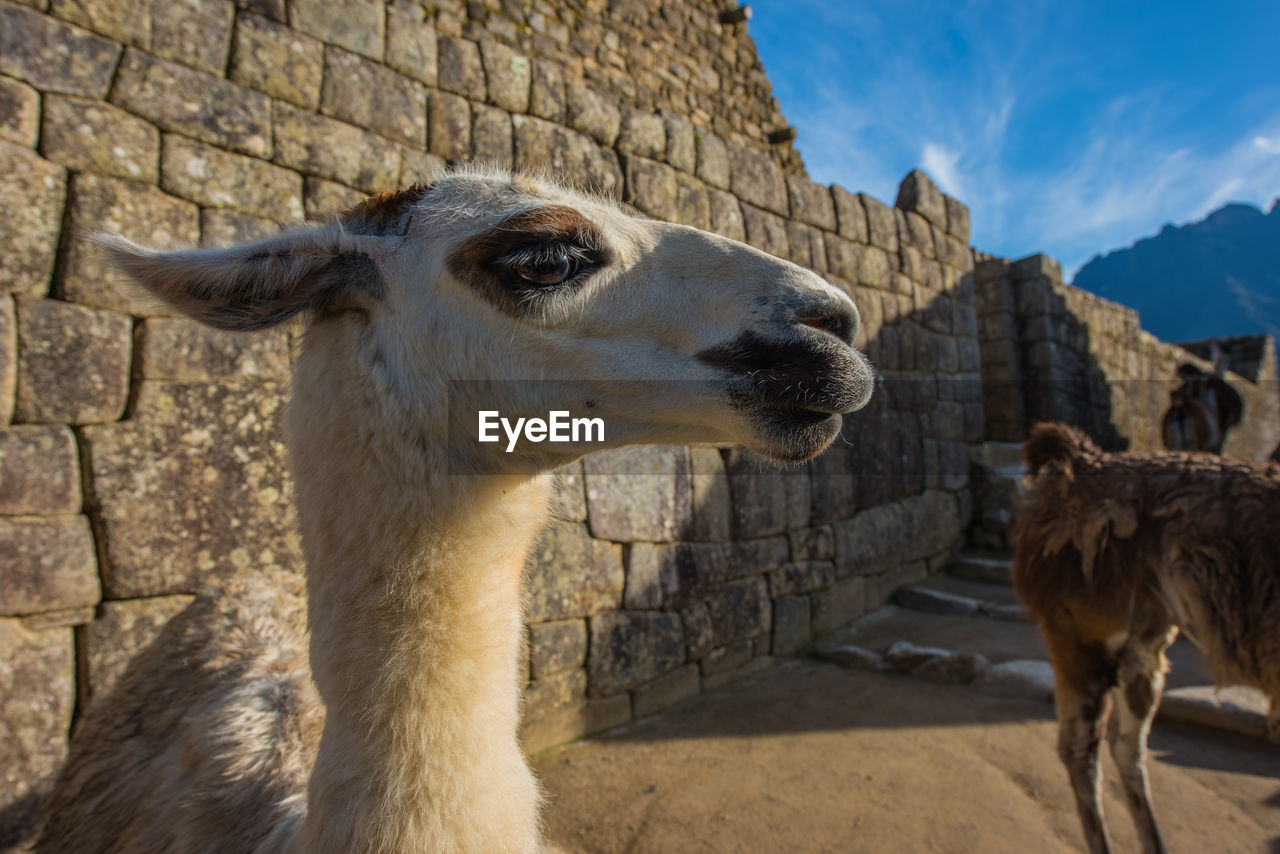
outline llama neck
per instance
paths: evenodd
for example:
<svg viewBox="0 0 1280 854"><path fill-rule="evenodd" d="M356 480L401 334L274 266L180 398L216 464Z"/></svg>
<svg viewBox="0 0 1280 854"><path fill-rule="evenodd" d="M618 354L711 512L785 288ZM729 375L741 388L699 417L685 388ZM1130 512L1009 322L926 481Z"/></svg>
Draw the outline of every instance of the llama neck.
<svg viewBox="0 0 1280 854"><path fill-rule="evenodd" d="M291 423L299 508L307 556L312 673L326 706L325 727L309 787L307 820L297 848L310 852L394 852L533 851L537 844L537 790L517 741L522 633L521 576L527 547L545 520L546 479L458 475L448 472L443 452L426 443L403 449L388 437L406 435L369 415L381 411L372 399L364 406L327 406L309 397L300 364ZM334 400L355 401L372 386L366 377L356 375ZM331 370L323 372L328 387L343 379Z"/></svg>

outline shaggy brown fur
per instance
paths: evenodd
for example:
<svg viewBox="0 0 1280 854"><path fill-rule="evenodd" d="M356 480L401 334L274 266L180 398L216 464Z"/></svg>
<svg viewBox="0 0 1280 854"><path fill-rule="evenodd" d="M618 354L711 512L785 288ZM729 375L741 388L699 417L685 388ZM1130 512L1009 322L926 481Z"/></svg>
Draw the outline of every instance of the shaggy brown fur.
<svg viewBox="0 0 1280 854"><path fill-rule="evenodd" d="M1053 664L1059 724L1059 751L1069 774L1091 852L1111 851L1101 810L1098 746L1111 716L1110 747L1121 772L1129 806L1146 852L1164 851L1151 807L1145 755L1147 733L1163 688L1167 662L1163 653L1181 628L1205 654L1220 684L1241 683L1261 688L1272 699L1268 728L1273 739L1280 740L1280 539L1275 520L1280 507L1280 467L1187 453L1105 454L1080 431L1062 425L1038 425L1023 452L1033 481L1018 514L1013 579L1017 593L1039 625Z"/></svg>

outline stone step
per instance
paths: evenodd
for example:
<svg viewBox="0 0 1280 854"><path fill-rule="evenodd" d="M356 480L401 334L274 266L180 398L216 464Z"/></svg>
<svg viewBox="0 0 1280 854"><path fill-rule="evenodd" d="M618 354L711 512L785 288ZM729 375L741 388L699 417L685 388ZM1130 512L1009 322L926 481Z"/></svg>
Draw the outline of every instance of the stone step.
<svg viewBox="0 0 1280 854"><path fill-rule="evenodd" d="M1017 621L1026 619L1025 609L1018 603L1001 604L988 600L935 589L922 585L910 585L897 589L892 596L893 604L905 608L930 613L952 616L978 616Z"/></svg>
<svg viewBox="0 0 1280 854"><path fill-rule="evenodd" d="M994 552L963 552L957 556L949 566L947 571L952 575L965 579L976 581L1011 583L1012 556L1006 553Z"/></svg>
<svg viewBox="0 0 1280 854"><path fill-rule="evenodd" d="M1010 605L1019 604L1011 585L1005 583L970 579L944 573L932 576L912 585L955 595L967 597L1000 605Z"/></svg>
<svg viewBox="0 0 1280 854"><path fill-rule="evenodd" d="M932 680L969 684L985 693L1052 699L1053 674L1037 629L1032 624L983 619L975 611L962 614L944 614L887 604L832 634L814 646L814 656L847 667L899 673ZM1170 671L1159 717L1265 738L1268 700L1261 692L1238 685L1217 689L1198 650L1183 637L1169 648ZM960 600L975 599L943 589L931 589L922 584L903 589Z"/></svg>
<svg viewBox="0 0 1280 854"><path fill-rule="evenodd" d="M958 653L979 653L990 662L997 663L1018 659L1048 659L1037 629L1032 624L980 618L972 615L958 616L924 612L892 605L887 605L836 631L818 644L818 648L854 645L882 654L899 641L907 641L920 646L941 648Z"/></svg>
<svg viewBox="0 0 1280 854"><path fill-rule="evenodd" d="M982 445L981 457L983 464L990 468L998 469L1003 468L1015 468L1021 471L1023 464L1022 445L1018 443L987 442Z"/></svg>

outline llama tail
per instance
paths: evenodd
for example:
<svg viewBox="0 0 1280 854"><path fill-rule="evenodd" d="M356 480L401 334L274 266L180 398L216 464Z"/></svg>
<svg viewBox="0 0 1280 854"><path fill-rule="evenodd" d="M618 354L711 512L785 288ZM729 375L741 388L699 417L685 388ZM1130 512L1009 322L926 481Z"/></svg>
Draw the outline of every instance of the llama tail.
<svg viewBox="0 0 1280 854"><path fill-rule="evenodd" d="M1097 454L1099 450L1089 438L1078 428L1056 423L1042 423L1035 426L1023 447L1023 455L1030 474L1034 477L1044 466L1052 462L1070 463L1075 458Z"/></svg>

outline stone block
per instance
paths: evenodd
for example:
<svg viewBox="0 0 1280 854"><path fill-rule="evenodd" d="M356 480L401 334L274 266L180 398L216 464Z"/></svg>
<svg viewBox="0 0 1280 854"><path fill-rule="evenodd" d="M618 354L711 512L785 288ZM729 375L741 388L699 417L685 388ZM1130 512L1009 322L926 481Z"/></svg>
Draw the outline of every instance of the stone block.
<svg viewBox="0 0 1280 854"><path fill-rule="evenodd" d="M235 0L238 8L263 16L271 20L282 24L287 22L287 15L286 0Z"/></svg>
<svg viewBox="0 0 1280 854"><path fill-rule="evenodd" d="M305 216L309 220L329 220L357 205L366 198L366 194L339 183L319 178L306 177L303 186L303 199Z"/></svg>
<svg viewBox="0 0 1280 854"><path fill-rule="evenodd" d="M708 653L699 663L701 672L704 677L711 677L735 671L744 665L752 658L753 646L749 640L745 640L730 645L717 648Z"/></svg>
<svg viewBox="0 0 1280 854"><path fill-rule="evenodd" d="M386 18L384 0L289 0L289 25L326 43L336 45L376 61L382 61L385 51Z"/></svg>
<svg viewBox="0 0 1280 854"><path fill-rule="evenodd" d="M903 540L907 535L903 527L905 523L901 503L895 502L862 510L850 520L835 524L835 557L838 574L843 577L856 573L895 555L904 550Z"/></svg>
<svg viewBox="0 0 1280 854"><path fill-rule="evenodd" d="M432 183L444 175L447 170L447 164L443 157L429 152L423 152L406 148L401 151L401 168L399 186L406 187L421 183Z"/></svg>
<svg viewBox="0 0 1280 854"><path fill-rule="evenodd" d="M412 0L393 0L386 5L386 22L387 34L386 61L392 68L430 87L436 87L438 80L437 66L438 40L433 17L427 9Z"/></svg>
<svg viewBox="0 0 1280 854"><path fill-rule="evenodd" d="M278 100L274 105L273 115L277 134L274 161L289 168L331 179L368 192L377 192L393 187L399 176L399 151L395 144L369 132L331 118L300 110Z"/></svg>
<svg viewBox="0 0 1280 854"><path fill-rule="evenodd" d="M870 242L866 209L856 195L837 185L832 185L830 188L835 210L839 234L846 239L865 244Z"/></svg>
<svg viewBox="0 0 1280 854"><path fill-rule="evenodd" d="M545 678L532 680L525 688L524 698L526 709L526 717L537 717L556 709L577 705L586 694L587 676L583 669L573 669L549 675Z"/></svg>
<svg viewBox="0 0 1280 854"><path fill-rule="evenodd" d="M763 150L737 143L727 143L731 172L731 191L746 202L785 217L789 214L787 185L781 170L768 153ZM710 183L716 183L705 178Z"/></svg>
<svg viewBox="0 0 1280 854"><path fill-rule="evenodd" d="M917 212L929 222L945 229L947 225L947 210L943 195L932 180L923 172L917 169L910 172L900 184L895 207L907 211Z"/></svg>
<svg viewBox="0 0 1280 854"><path fill-rule="evenodd" d="M64 426L22 426L0 429L0 515L55 515L80 513L82 503L78 451L73 434Z"/></svg>
<svg viewBox="0 0 1280 854"><path fill-rule="evenodd" d="M793 532L788 535L790 560L795 561L833 561L835 553L835 535L831 525L821 525Z"/></svg>
<svg viewBox="0 0 1280 854"><path fill-rule="evenodd" d="M214 208L203 208L200 213L201 244L205 246L216 247L224 247L258 240L274 234L279 230L274 221L234 211Z"/></svg>
<svg viewBox="0 0 1280 854"><path fill-rule="evenodd" d="M690 448L692 475L693 524L689 534L689 539L702 542L728 542L732 535L732 502L729 482L722 456L718 450L707 448Z"/></svg>
<svg viewBox="0 0 1280 854"><path fill-rule="evenodd" d="M531 755L557 745L620 726L631 720L630 694L624 693L609 697L582 701L555 709L543 714L529 714L522 722L520 737L522 747L526 753ZM533 702L528 705L533 710Z"/></svg>
<svg viewBox="0 0 1280 854"><path fill-rule="evenodd" d="M165 134L161 162L161 187L169 193L205 206L227 208L282 222L295 222L303 220L302 177L296 173L257 159L227 152L174 134Z"/></svg>
<svg viewBox="0 0 1280 854"><path fill-rule="evenodd" d="M581 461L576 461L555 470L556 494L552 507L554 517L568 521L583 522L588 518L585 490L585 479Z"/></svg>
<svg viewBox="0 0 1280 854"><path fill-rule="evenodd" d="M825 186L798 175L787 175L785 179L790 199L791 217L831 232L837 231L837 217L831 190Z"/></svg>
<svg viewBox="0 0 1280 854"><path fill-rule="evenodd" d="M229 76L234 82L313 111L319 104L324 64L324 44L318 40L268 19L251 13L237 15Z"/></svg>
<svg viewBox="0 0 1280 854"><path fill-rule="evenodd" d="M779 536L737 542L728 544L728 556L727 577L732 580L755 575L764 575L788 561L790 550L787 538Z"/></svg>
<svg viewBox="0 0 1280 854"><path fill-rule="evenodd" d="M72 180L69 197L71 230L76 234L87 234L97 230L114 231L144 245L166 247L195 245L199 238L199 211L196 205L169 195L152 186L80 172ZM125 274L115 269L95 246L83 240L73 240L68 243L62 290L66 299L81 304L141 315L172 314L173 310L146 294Z"/></svg>
<svg viewBox="0 0 1280 854"><path fill-rule="evenodd" d="M709 189L707 193L710 210L710 229L728 238L744 242L747 238L742 206L736 196L724 191Z"/></svg>
<svg viewBox="0 0 1280 854"><path fill-rule="evenodd" d="M1040 252L1017 260L1008 265L1007 270L1008 277L1015 281L1037 279L1043 277L1053 282L1062 283L1061 265L1055 259Z"/></svg>
<svg viewBox="0 0 1280 854"><path fill-rule="evenodd" d="M27 148L35 148L40 130L40 93L35 89L19 81L5 77L0 77L0 139Z"/></svg>
<svg viewBox="0 0 1280 854"><path fill-rule="evenodd" d="M34 11L9 4L0 5L0 73L25 81L45 93L69 94L101 99L107 94L121 49L118 44ZM129 3L133 8L145 8L145 3Z"/></svg>
<svg viewBox="0 0 1280 854"><path fill-rule="evenodd" d="M473 115L472 140L472 159L478 162L493 164L509 168L514 160L514 138L511 117L508 113L495 107L477 104L471 107Z"/></svg>
<svg viewBox="0 0 1280 854"><path fill-rule="evenodd" d="M829 589L812 596L812 630L815 635L826 634L861 616L879 602L868 602L867 587L867 579L863 577L851 577L838 581Z"/></svg>
<svg viewBox="0 0 1280 854"><path fill-rule="evenodd" d="M530 626L530 660L532 677L536 680L562 671L582 667L587 655L587 628L585 620L578 619L534 624Z"/></svg>
<svg viewBox="0 0 1280 854"><path fill-rule="evenodd" d="M699 666L693 662L680 667L668 674L633 690L632 697L632 706L635 717L641 717L655 713L697 695L700 691Z"/></svg>
<svg viewBox="0 0 1280 854"><path fill-rule="evenodd" d="M480 45L483 66L486 77L489 103L509 112L518 113L528 112L532 77L532 65L531 60L497 41L485 40Z"/></svg>
<svg viewBox="0 0 1280 854"><path fill-rule="evenodd" d="M858 198L862 202L867 218L870 241L872 245L877 246L893 255L897 254L899 250L898 228L893 209L868 195L859 192Z"/></svg>
<svg viewBox="0 0 1280 854"><path fill-rule="evenodd" d="M768 587L763 578L755 577L732 582L725 585L723 594L707 602L712 624L714 645L720 646L755 637L769 631L771 624L771 606Z"/></svg>
<svg viewBox="0 0 1280 854"><path fill-rule="evenodd" d="M284 396L283 386L270 382L228 386L141 381L137 386L136 414L128 422L87 428L82 433L97 501L96 522L105 543L104 584L110 599L197 592L213 579L300 567L301 557L278 423Z"/></svg>
<svg viewBox="0 0 1280 854"><path fill-rule="evenodd" d="M485 102L486 89L485 72L480 47L476 42L450 35L440 34L438 38L438 69L437 84L440 88L476 102Z"/></svg>
<svg viewBox="0 0 1280 854"><path fill-rule="evenodd" d="M694 661L700 660L712 649L713 633L709 610L706 604L698 604L682 610L680 614L686 646L687 660Z"/></svg>
<svg viewBox="0 0 1280 854"><path fill-rule="evenodd" d="M529 111L532 115L546 120L559 123L564 120L567 109L567 100L562 68L555 63L543 60L535 60L532 64L532 78Z"/></svg>
<svg viewBox="0 0 1280 854"><path fill-rule="evenodd" d="M590 651L587 664L589 695L594 696L607 696L639 686L671 671L685 662L685 646L681 617L673 613L662 613L614 611L590 618Z"/></svg>
<svg viewBox="0 0 1280 854"><path fill-rule="evenodd" d="M790 240L786 229L787 221L781 217L747 204L742 204L741 209L745 231L745 241L756 248L780 258L787 258L790 254Z"/></svg>
<svg viewBox="0 0 1280 854"><path fill-rule="evenodd" d="M133 3L126 0L51 0L49 10L52 15L118 41L145 49L150 48L152 40L152 22L155 6L154 0L139 0Z"/></svg>
<svg viewBox="0 0 1280 854"><path fill-rule="evenodd" d="M131 321L127 316L85 308L54 300L23 299L17 306L19 352L15 414L18 419L30 423L58 423L87 424L114 421L123 414L127 396L131 353Z"/></svg>
<svg viewBox="0 0 1280 854"><path fill-rule="evenodd" d="M775 599L773 603L772 638L771 651L774 656L794 655L808 645L812 638L810 598L806 596L788 596Z"/></svg>
<svg viewBox="0 0 1280 854"><path fill-rule="evenodd" d="M33 831L41 817L38 813L42 793L65 760L68 734L75 705L75 663L71 629L67 628L33 631L19 620L0 619L0 660L5 663L0 669L0 695L3 699L3 736L0 740L0 807L10 839L16 839Z"/></svg>
<svg viewBox="0 0 1280 854"><path fill-rule="evenodd" d="M152 16L152 28L151 51L158 56L177 61L216 75L222 75L226 69L236 5L230 0L164 0L155 4Z"/></svg>
<svg viewBox="0 0 1280 854"><path fill-rule="evenodd" d="M101 596L94 545L87 517L80 515L39 517L31 516L0 517L0 616L18 616L97 605Z"/></svg>
<svg viewBox="0 0 1280 854"><path fill-rule="evenodd" d="M703 130L695 132L696 164L696 173L699 178L711 186L724 190L730 190L732 182L732 168L727 144L718 137ZM735 195L742 195L734 188Z"/></svg>
<svg viewBox="0 0 1280 854"><path fill-rule="evenodd" d="M418 147L425 147L427 135L426 117L427 91L422 84L391 69L353 53L329 46L325 51L325 64L320 106L323 113L351 124Z"/></svg>
<svg viewBox="0 0 1280 854"><path fill-rule="evenodd" d="M286 336L278 333L248 334L216 330L186 318L151 318L141 324L137 337L138 358L134 368L134 375L142 379L175 382L217 382L235 379L266 380L287 382L290 375L289 342Z"/></svg>
<svg viewBox="0 0 1280 854"><path fill-rule="evenodd" d="M899 222L899 235L900 243L915 247L925 259L936 259L936 246L931 224L921 215L914 211L898 211L901 215ZM911 275L907 270L904 263L904 271ZM912 276L918 281L923 279Z"/></svg>
<svg viewBox="0 0 1280 854"><path fill-rule="evenodd" d="M660 446L643 446L623 450L589 455L584 460L587 499L592 533L597 537L622 542L666 542L683 538L691 527L692 499L688 450L682 447Z"/></svg>
<svg viewBox="0 0 1280 854"><path fill-rule="evenodd" d="M131 660L153 642L169 621L194 601L194 595L175 595L101 603L98 617L84 627L79 642L83 665L78 685L80 703L86 708L95 697L106 697L125 671Z"/></svg>
<svg viewBox="0 0 1280 854"><path fill-rule="evenodd" d="M703 230L711 229L711 215L710 191L697 179L676 171L677 193L673 221Z"/></svg>
<svg viewBox="0 0 1280 854"><path fill-rule="evenodd" d="M623 603L628 610L655 610L661 607L663 595L658 546L642 542L630 545Z"/></svg>
<svg viewBox="0 0 1280 854"><path fill-rule="evenodd" d="M655 553L662 590L664 607L669 610L683 610L696 603L704 601L721 589L728 577L728 561L725 546L718 544L686 543L669 544L656 547Z"/></svg>
<svg viewBox="0 0 1280 854"><path fill-rule="evenodd" d="M664 160L666 152L666 126L663 115L655 112L632 110L623 118L617 142L617 149L621 152L652 160Z"/></svg>
<svg viewBox="0 0 1280 854"><path fill-rule="evenodd" d="M32 296L44 296L48 291L62 223L62 213L66 192L66 172L62 167L42 159L29 149L6 142L0 142L0 251L5 259L0 268L0 291Z"/></svg>
<svg viewBox="0 0 1280 854"><path fill-rule="evenodd" d="M656 218L671 221L677 218L678 173L667 165L641 157L630 155L622 158L626 180L624 192L624 200L634 205L642 211Z"/></svg>
<svg viewBox="0 0 1280 854"><path fill-rule="evenodd" d="M174 132L224 148L258 157L269 157L272 152L272 112L270 99L265 95L220 78L130 48L125 54L113 84L110 99L115 104L154 123L163 130Z"/></svg>
<svg viewBox="0 0 1280 854"><path fill-rule="evenodd" d="M695 132L692 124L686 117L670 112L664 112L662 116L665 132L665 159L668 164L680 171L691 174L695 173L697 162L697 150L695 142Z"/></svg>
<svg viewBox="0 0 1280 854"><path fill-rule="evenodd" d="M790 248L789 259L796 263L821 273L825 273L827 268L825 242L823 232L816 228L793 220L788 220L786 224Z"/></svg>
<svg viewBox="0 0 1280 854"><path fill-rule="evenodd" d="M444 92L432 91L428 97L428 145L430 152L450 161L464 161L471 155L471 106L465 97Z"/></svg>
<svg viewBox="0 0 1280 854"><path fill-rule="evenodd" d="M618 137L621 124L621 114L614 102L588 86L571 81L566 84L567 108L567 116L569 125L604 146L612 146Z"/></svg>
<svg viewBox="0 0 1280 854"><path fill-rule="evenodd" d="M101 101L49 94L45 99L41 132L42 152L48 159L74 170L95 172L152 183L157 180L160 145L160 134L153 126L116 107Z"/></svg>
<svg viewBox="0 0 1280 854"><path fill-rule="evenodd" d="M533 622L582 617L605 612L619 607L622 601L625 580L621 557L621 550L618 546L591 538L583 524L553 521L548 526L529 556L529 569L526 580L526 619Z"/></svg>
<svg viewBox="0 0 1280 854"><path fill-rule="evenodd" d="M832 561L794 561L783 565L768 574L769 595L773 597L793 596L830 587L835 581L835 567Z"/></svg>
<svg viewBox="0 0 1280 854"><path fill-rule="evenodd" d="M788 505L787 480L800 474L767 469L758 457L738 448L730 453L726 467L731 483L736 536L742 539L762 537L786 532L790 527L792 509ZM805 483L805 499L808 503L808 483Z"/></svg>
<svg viewBox="0 0 1280 854"><path fill-rule="evenodd" d="M13 299L6 294L0 293L0 427L9 424L12 419L16 384L17 360L17 336L15 307Z"/></svg>
<svg viewBox="0 0 1280 854"><path fill-rule="evenodd" d="M834 446L810 462L812 498L812 518L815 523L829 522L847 518L853 515L855 508L855 487L856 475L853 468L853 456L846 447Z"/></svg>

